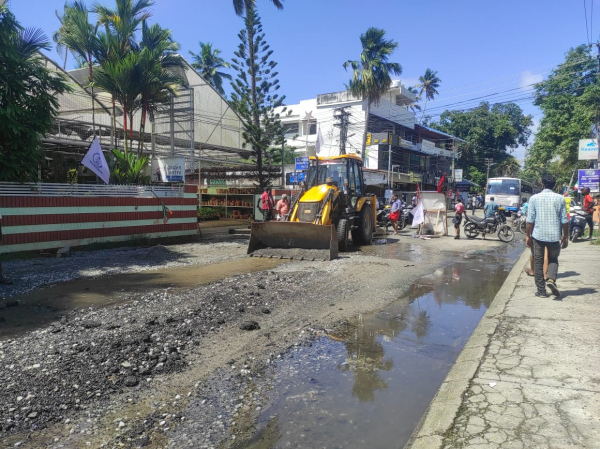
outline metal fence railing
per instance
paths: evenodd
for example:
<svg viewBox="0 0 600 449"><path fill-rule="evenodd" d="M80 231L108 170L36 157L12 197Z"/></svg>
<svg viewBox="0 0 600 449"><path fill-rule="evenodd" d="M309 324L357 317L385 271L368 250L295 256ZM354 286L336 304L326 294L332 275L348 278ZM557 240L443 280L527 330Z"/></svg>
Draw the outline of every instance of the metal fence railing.
<svg viewBox="0 0 600 449"><path fill-rule="evenodd" d="M126 197L149 198L156 196L161 197L184 197L184 186L126 185L112 185L78 184L42 183L29 183L25 184L15 183L0 182L0 196L60 196L83 197L97 196L106 197Z"/></svg>

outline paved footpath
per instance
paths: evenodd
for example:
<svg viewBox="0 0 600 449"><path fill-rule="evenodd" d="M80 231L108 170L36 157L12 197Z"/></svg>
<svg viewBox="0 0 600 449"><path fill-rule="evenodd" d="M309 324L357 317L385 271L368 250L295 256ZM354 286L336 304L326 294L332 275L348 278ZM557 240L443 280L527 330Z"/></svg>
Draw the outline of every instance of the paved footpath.
<svg viewBox="0 0 600 449"><path fill-rule="evenodd" d="M515 266L445 380L408 445L411 449L460 448L600 448L600 247L579 241L561 252L558 285L562 293L562 301L545 298L536 298L533 278L526 275L523 270L528 261L529 251L525 252Z"/></svg>

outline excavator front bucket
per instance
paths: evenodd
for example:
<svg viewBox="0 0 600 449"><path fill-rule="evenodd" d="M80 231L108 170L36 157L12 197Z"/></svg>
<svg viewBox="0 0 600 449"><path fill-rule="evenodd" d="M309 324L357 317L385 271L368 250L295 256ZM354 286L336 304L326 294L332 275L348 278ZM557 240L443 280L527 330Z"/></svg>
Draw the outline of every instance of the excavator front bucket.
<svg viewBox="0 0 600 449"><path fill-rule="evenodd" d="M254 222L251 226L251 235L247 253L255 257L281 258L299 260L331 260L338 257L338 244L335 227L331 225L316 225L311 223L293 222L270 222L262 223Z"/></svg>

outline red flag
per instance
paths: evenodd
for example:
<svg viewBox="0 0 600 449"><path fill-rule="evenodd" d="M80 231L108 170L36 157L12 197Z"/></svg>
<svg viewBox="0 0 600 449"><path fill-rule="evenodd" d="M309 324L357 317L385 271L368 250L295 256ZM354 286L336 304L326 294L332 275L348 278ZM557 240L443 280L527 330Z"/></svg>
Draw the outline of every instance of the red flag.
<svg viewBox="0 0 600 449"><path fill-rule="evenodd" d="M420 198L420 192L419 183L417 183L417 190L416 195L419 200Z"/></svg>
<svg viewBox="0 0 600 449"><path fill-rule="evenodd" d="M446 173L444 173L440 179L440 180L437 187L437 192L440 193L442 192L442 189L446 175Z"/></svg>

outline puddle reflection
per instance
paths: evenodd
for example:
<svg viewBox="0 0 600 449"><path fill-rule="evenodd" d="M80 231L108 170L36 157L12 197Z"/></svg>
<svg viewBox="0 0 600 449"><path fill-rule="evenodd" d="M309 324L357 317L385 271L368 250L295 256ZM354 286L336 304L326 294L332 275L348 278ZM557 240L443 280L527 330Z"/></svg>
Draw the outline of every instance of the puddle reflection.
<svg viewBox="0 0 600 449"><path fill-rule="evenodd" d="M248 443L237 442L236 447L269 448L299 447L354 448L380 448L403 447L452 365L503 282L522 249L507 246L504 254L489 255L472 253L415 282L406 300L400 301L377 313L358 317L342 326L334 334L317 340L312 347L297 349L271 372L273 404L265 410L259 420L260 432Z"/></svg>

